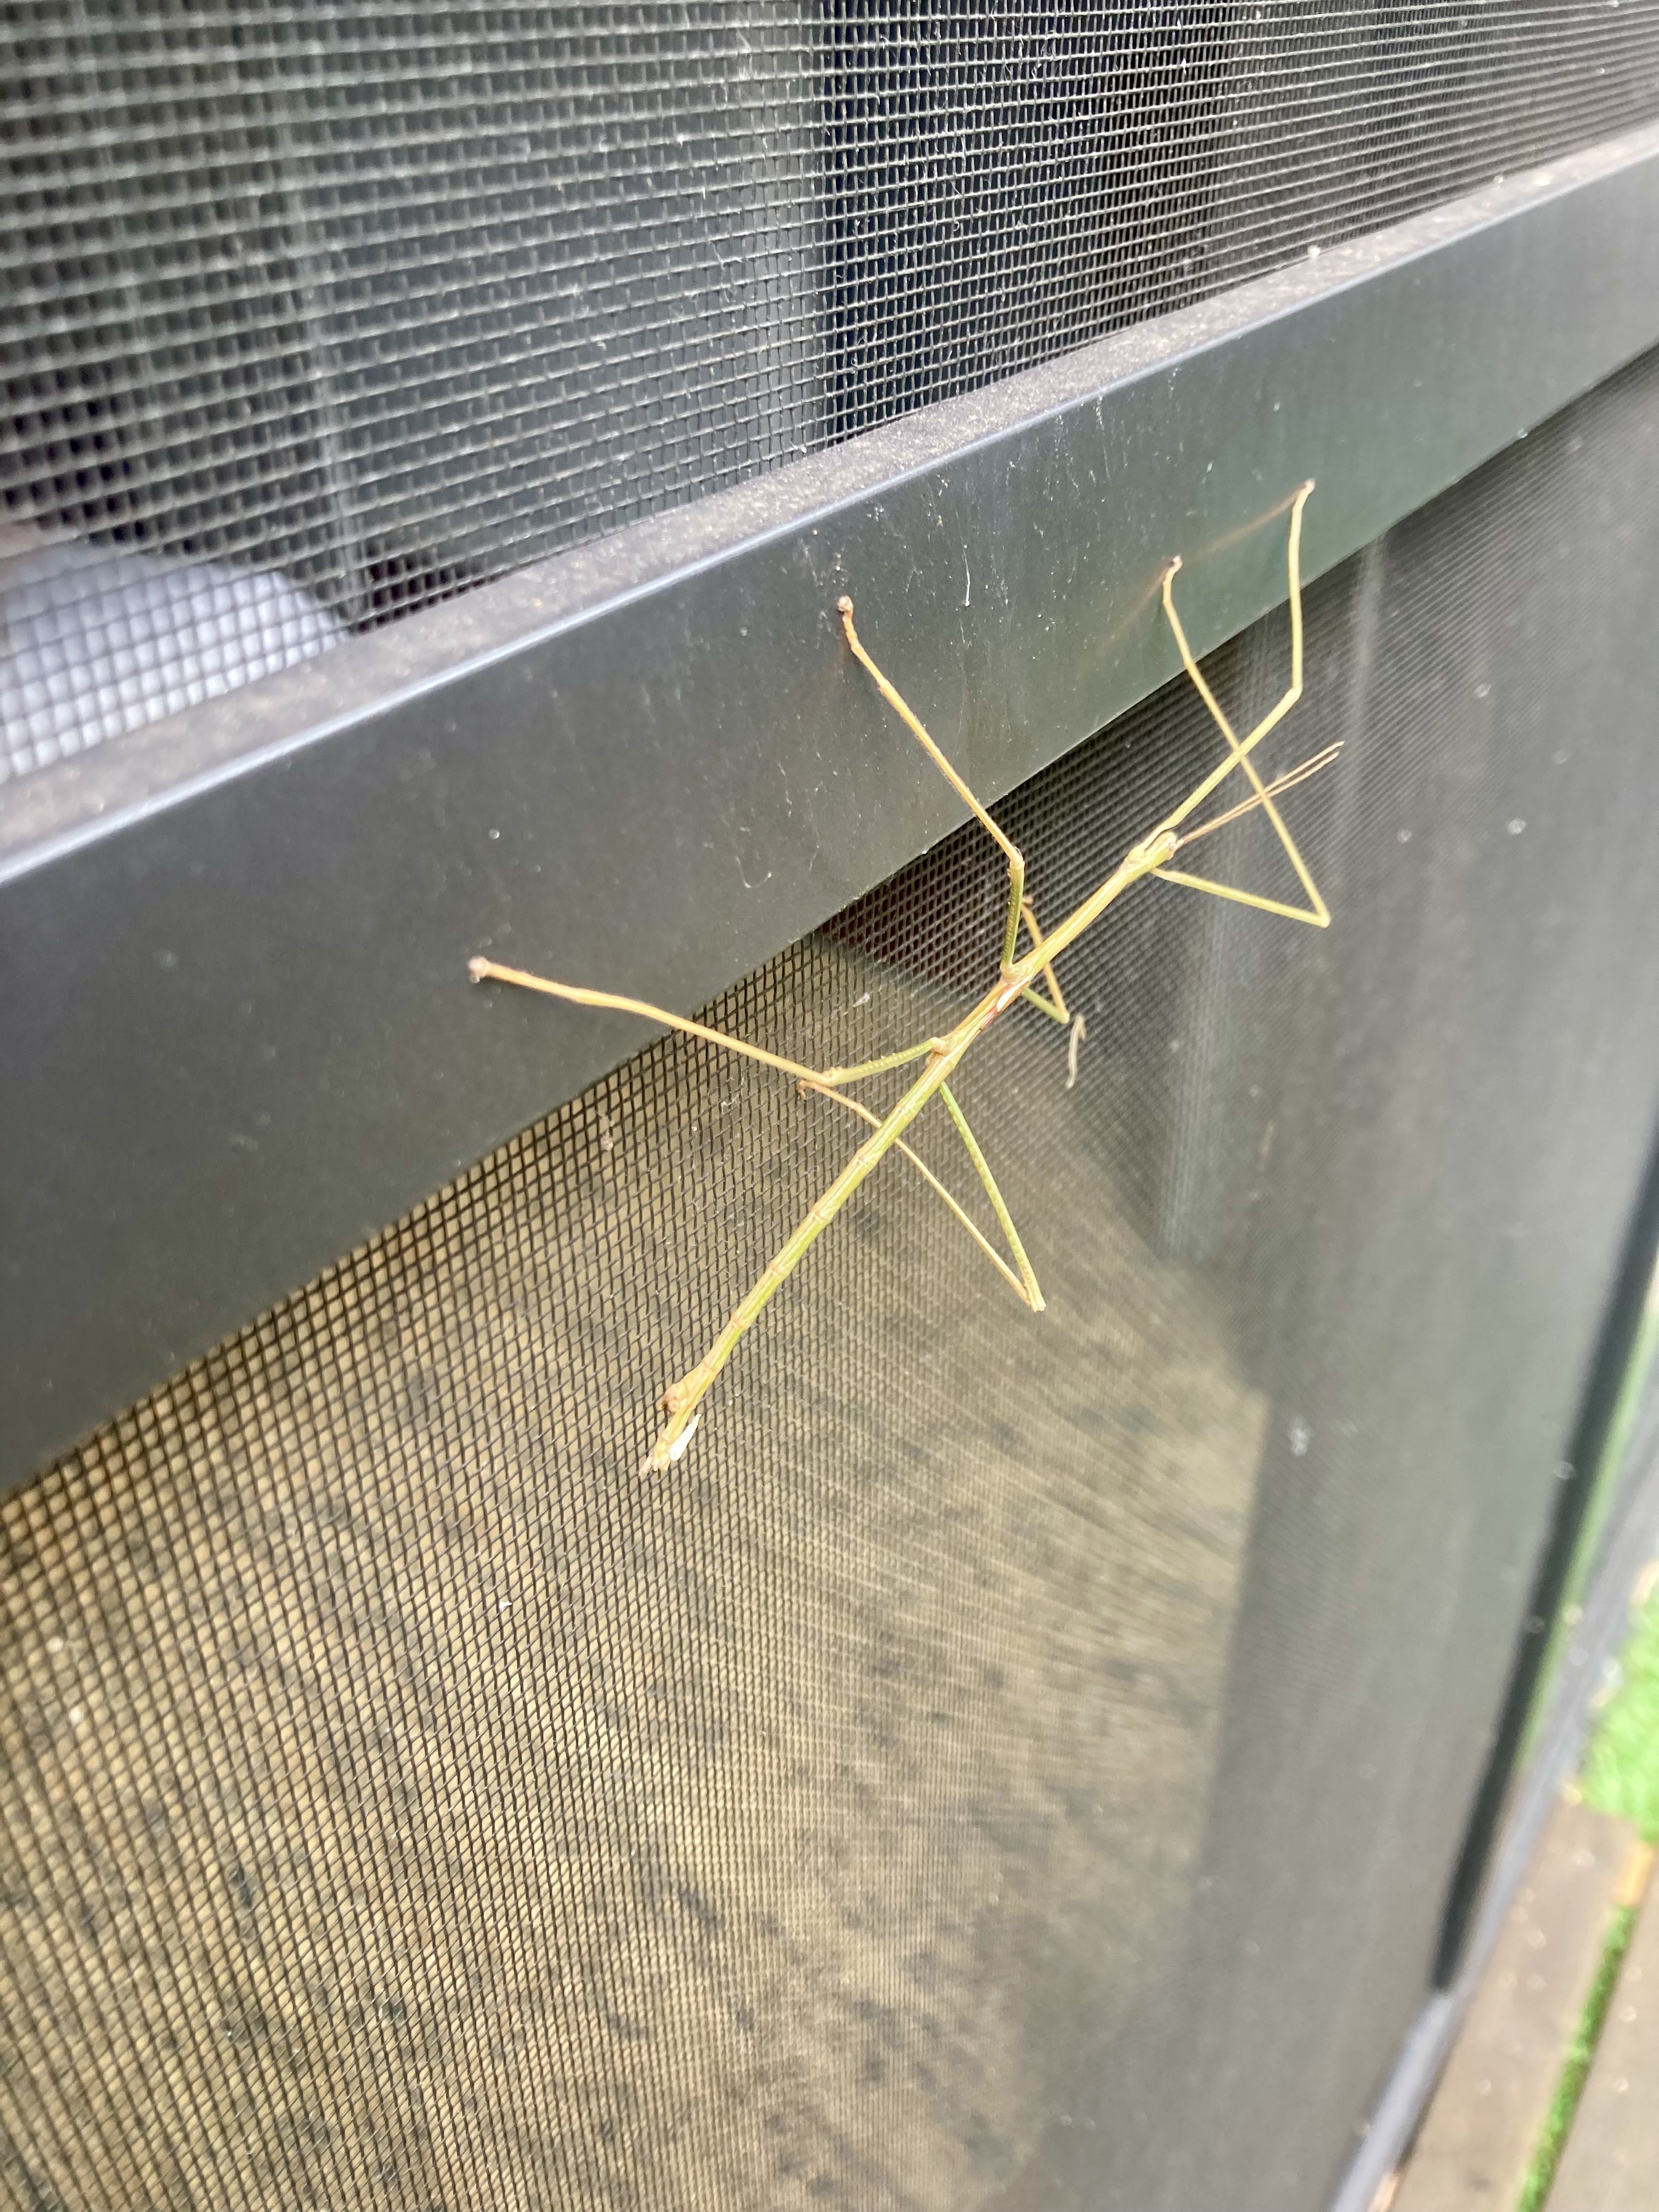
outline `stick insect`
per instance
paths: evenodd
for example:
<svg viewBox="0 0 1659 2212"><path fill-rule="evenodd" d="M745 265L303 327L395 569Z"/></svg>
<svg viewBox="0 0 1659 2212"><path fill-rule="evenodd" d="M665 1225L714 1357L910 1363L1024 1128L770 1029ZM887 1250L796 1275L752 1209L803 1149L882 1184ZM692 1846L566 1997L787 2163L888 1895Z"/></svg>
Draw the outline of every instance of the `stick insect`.
<svg viewBox="0 0 1659 2212"><path fill-rule="evenodd" d="M1006 858L1010 889L998 981L949 1032L854 1066L811 1069L654 1006L613 993L561 983L478 957L468 963L472 979L508 983L586 1006L630 1012L795 1078L799 1090L830 1098L869 1126L870 1132L733 1310L701 1361L664 1391L660 1404L667 1417L645 1464L660 1473L678 1462L691 1443L704 1400L740 1342L820 1236L890 1152L897 1152L922 1176L1032 1312L1045 1306L1036 1273L998 1184L950 1086L950 1079L977 1039L1021 1000L1071 1030L1070 1066L1073 1071L1081 1021L1071 1016L1054 969L1055 960L1134 884L1150 876L1318 927L1328 926L1330 914L1274 802L1328 764L1340 748L1335 744L1265 784L1251 756L1296 703L1303 690L1303 630L1299 574L1300 524L1312 481L1299 486L1290 506L1287 562L1291 635L1291 678L1283 696L1241 740L1194 659L1171 590L1182 560L1172 558L1162 574L1162 603L1184 668L1225 742L1227 755L1174 809L1130 848L1114 871L1063 921L1045 934L1026 890L1024 857L966 784L860 641L850 597L836 605L849 652ZM1172 866L1178 853L1241 816L1258 808L1266 813L1308 901L1300 907ZM935 1095L941 1099L986 1194L1015 1265L1010 1264L902 1139ZM921 1060L923 1068L884 1117L848 1093L849 1087ZM1251 795L1191 830L1182 827L1226 778L1242 769Z"/></svg>

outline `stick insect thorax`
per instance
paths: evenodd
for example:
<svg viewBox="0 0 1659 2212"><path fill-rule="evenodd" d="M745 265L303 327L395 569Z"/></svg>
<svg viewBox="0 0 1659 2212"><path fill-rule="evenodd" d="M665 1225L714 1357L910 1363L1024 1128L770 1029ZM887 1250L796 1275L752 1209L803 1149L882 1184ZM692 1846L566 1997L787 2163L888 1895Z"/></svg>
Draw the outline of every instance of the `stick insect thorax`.
<svg viewBox="0 0 1659 2212"><path fill-rule="evenodd" d="M1070 1016L1052 963L1134 884L1150 875L1322 928L1330 915L1273 803L1276 798L1325 767L1340 748L1334 745L1269 783L1263 783L1250 755L1300 697L1304 666L1298 544L1303 509L1314 485L1301 485L1291 502L1287 562L1291 638L1291 684L1273 708L1242 739L1237 736L1196 665L1175 608L1171 586L1181 561L1169 562L1162 580L1162 601L1185 668L1225 741L1229 754L1154 830L1132 845L1112 873L1054 928L1042 933L1024 891L1024 859L951 765L858 639L850 598L837 603L846 642L880 691L1006 855L1012 893L998 980L947 1034L856 1066L815 1071L648 1004L608 993L558 983L479 957L469 963L474 979L508 981L575 1003L635 1012L793 1075L802 1091L833 1099L872 1125L868 1133L731 1314L702 1360L662 1394L667 1420L653 1443L646 1466L662 1472L683 1456L700 1419L702 1402L741 1340L826 1228L889 1152L896 1150L921 1173L1034 1312L1044 1307L1037 1280L995 1180L949 1086L950 1079L978 1038L1022 998L1072 1028L1072 1066L1082 1024ZM1182 848L1257 807L1266 813L1309 900L1303 908L1178 871L1170 865ZM934 1096L943 1097L1018 1268L1012 1268L902 1139ZM919 1060L924 1065L884 1117L845 1095L848 1086ZM1251 796L1194 830L1181 828L1226 777L1240 769L1251 786ZM1024 954L1017 950L1022 925L1033 939Z"/></svg>

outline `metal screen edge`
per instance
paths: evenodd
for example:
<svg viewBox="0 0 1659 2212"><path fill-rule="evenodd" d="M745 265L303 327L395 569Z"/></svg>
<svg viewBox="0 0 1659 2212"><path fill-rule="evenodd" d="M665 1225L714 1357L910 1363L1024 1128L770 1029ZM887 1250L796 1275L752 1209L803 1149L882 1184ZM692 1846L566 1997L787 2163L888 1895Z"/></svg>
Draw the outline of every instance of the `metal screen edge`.
<svg viewBox="0 0 1659 2212"><path fill-rule="evenodd" d="M1379 2191L1411 2147L1559 1794L1578 1765L1590 1732L1593 1700L1628 1632L1631 1590L1659 1538L1659 1434L1648 1424L1632 1442L1634 1475L1604 1545L1538 1745L1524 1771L1517 1777L1452 1984L1428 1991L1370 2115L1361 2140L1328 2212L1372 2212Z"/></svg>
<svg viewBox="0 0 1659 2212"><path fill-rule="evenodd" d="M1329 568L1659 338L1659 128L1609 143L721 495L534 569L30 781L0 853L0 1030L12 1043L0 1100L0 1493L645 1042L639 1024L471 991L463 963L475 950L690 1010L899 866L955 825L955 802L846 661L832 604L852 589L865 636L972 781L994 797L1095 732L1176 671L1154 599L1163 562L1180 551L1188 624L1205 650L1282 599L1282 507L1296 482L1312 474L1305 572Z"/></svg>

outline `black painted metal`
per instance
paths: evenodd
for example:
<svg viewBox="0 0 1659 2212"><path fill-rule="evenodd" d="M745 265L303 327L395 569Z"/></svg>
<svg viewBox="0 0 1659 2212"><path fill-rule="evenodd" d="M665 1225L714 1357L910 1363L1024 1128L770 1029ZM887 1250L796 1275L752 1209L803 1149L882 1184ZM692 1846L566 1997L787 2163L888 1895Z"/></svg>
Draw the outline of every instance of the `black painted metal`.
<svg viewBox="0 0 1659 2212"><path fill-rule="evenodd" d="M1582 1528L1634 1350L1659 1251L1659 1152L1656 1149L1635 1206L1584 1395L1560 1471L1560 1484L1548 1540L1538 1564L1502 1711L1450 1893L1434 1973L1437 1984L1449 1987L1457 1978L1492 1857L1493 1848L1537 1698L1545 1656L1565 1600Z"/></svg>
<svg viewBox="0 0 1659 2212"><path fill-rule="evenodd" d="M1657 348L1310 587L1308 691L1278 760L1346 738L1341 768L1297 799L1296 827L1338 918L1328 935L1156 890L1075 948L1063 977L1091 1031L1073 1090L1060 1036L1034 1014L1000 1027L963 1095L1042 1270L1051 1313L1025 1328L916 1178L897 1176L837 1225L736 1361L680 1480L639 1480L653 1399L846 1155L845 1131L767 1077L667 1040L521 1136L114 1419L0 1513L8 1613L3 1824L12 1856L13 2171L31 2201L98 2202L158 2143L187 2179L146 2182L148 2202L353 2197L364 2167L413 2205L463 2197L480 2174L570 2200L781 2202L813 2197L1157 2207L1322 2204L1422 1999L1441 1916L1659 1106L1657 987L1659 757L1644 741L1656 679ZM894 1042L994 962L998 860L972 824L741 984L715 1017L809 1059ZM1200 699L1181 678L1006 799L1043 915L1070 902L1216 750ZM1250 718L1284 681L1279 610L1212 660L1220 695ZM1211 849L1217 874L1261 884L1261 822ZM714 2055L691 2082L669 2054Z"/></svg>
<svg viewBox="0 0 1659 2212"><path fill-rule="evenodd" d="M689 1008L885 874L950 826L949 798L848 672L830 613L838 591L854 591L866 636L975 783L994 796L1079 742L1170 674L1173 659L1152 602L1163 560L1181 551L1188 617L1201 647L1231 634L1281 595L1282 506L1303 475L1321 479L1306 537L1310 574L1328 567L1659 337L1659 134L1645 131L1444 210L509 580L24 784L0 822L1 1022L9 1040L0 1143L6 1225L0 1292L0 1486L12 1486L87 1428L637 1045L638 1025L468 994L463 962L476 949Z"/></svg>

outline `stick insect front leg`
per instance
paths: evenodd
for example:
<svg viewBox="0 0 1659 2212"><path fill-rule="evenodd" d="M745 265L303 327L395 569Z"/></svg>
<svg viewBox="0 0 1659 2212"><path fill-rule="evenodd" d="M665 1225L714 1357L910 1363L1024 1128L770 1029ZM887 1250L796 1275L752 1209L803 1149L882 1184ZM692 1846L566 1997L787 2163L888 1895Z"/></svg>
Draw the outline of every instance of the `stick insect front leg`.
<svg viewBox="0 0 1659 2212"><path fill-rule="evenodd" d="M943 1048L938 1037L856 1066L816 1071L744 1040L712 1029L655 1005L621 994L567 984L475 955L467 963L473 981L499 981L584 1006L633 1014L765 1065L816 1088L833 1090L914 1062Z"/></svg>
<svg viewBox="0 0 1659 2212"><path fill-rule="evenodd" d="M1023 854L995 823L902 697L863 647L854 626L853 600L844 593L836 603L848 647L873 680L882 697L914 734L939 769L1005 854L1008 867L1011 895L1001 962L1003 974L1010 971L1016 959L1018 931L1026 906L1024 893L1025 866ZM1031 930L1036 935L1034 915Z"/></svg>
<svg viewBox="0 0 1659 2212"><path fill-rule="evenodd" d="M1033 905L1025 893L1025 864L1022 852L1006 835L955 769L911 708L864 647L855 629L854 602L844 593L836 603L846 640L855 658L871 676L881 696L911 731L938 769L1004 854L1008 866L1010 896L1000 969L1006 975L1014 965L1022 921L1036 948L1044 943ZM1072 1030L1072 1062L1084 1031L1083 1018L1070 1015L1051 962L1044 961L1041 971L1048 996L1029 986L1020 995L1036 1008Z"/></svg>

